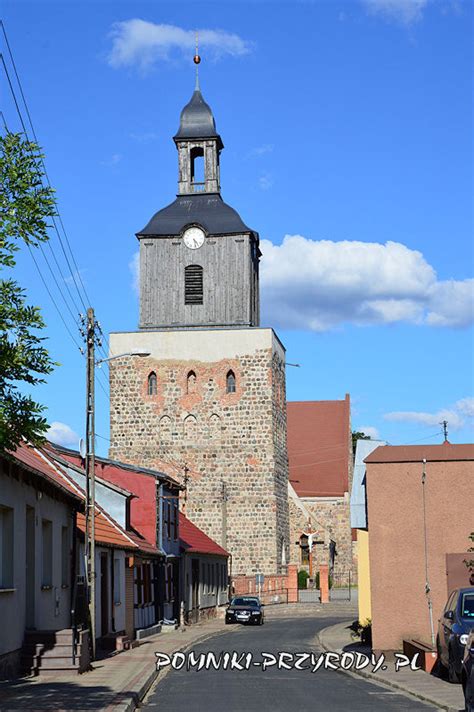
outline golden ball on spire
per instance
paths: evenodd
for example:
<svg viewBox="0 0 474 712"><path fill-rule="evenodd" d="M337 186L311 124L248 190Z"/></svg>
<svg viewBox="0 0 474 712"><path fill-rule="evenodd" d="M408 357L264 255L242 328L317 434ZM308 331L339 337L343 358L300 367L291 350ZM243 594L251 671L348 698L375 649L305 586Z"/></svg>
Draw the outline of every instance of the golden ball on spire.
<svg viewBox="0 0 474 712"><path fill-rule="evenodd" d="M197 66L201 61L201 57L197 54L196 54L193 59L194 62Z"/></svg>

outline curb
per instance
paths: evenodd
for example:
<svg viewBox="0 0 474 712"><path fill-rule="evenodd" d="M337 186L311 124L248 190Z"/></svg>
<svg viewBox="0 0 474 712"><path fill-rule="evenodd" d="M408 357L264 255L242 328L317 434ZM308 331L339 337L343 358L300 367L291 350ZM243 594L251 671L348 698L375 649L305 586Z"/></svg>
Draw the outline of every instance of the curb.
<svg viewBox="0 0 474 712"><path fill-rule="evenodd" d="M114 710L114 712L133 712L138 708L156 680L161 675L162 680L171 670L167 668L161 672L153 669L137 691L130 693L131 697L128 701L114 703L114 701L124 693L118 692L110 704L100 710L100 712L109 712L109 710ZM209 638L230 632L226 630L219 630L217 631L204 633L193 640L194 641L186 642L173 650L171 654L178 652L185 652L195 645L203 642Z"/></svg>
<svg viewBox="0 0 474 712"><path fill-rule="evenodd" d="M340 668L337 672L345 673L351 675L357 675L366 679L401 691L424 702L427 702L434 705L439 709L445 710L447 712L459 712L459 708L450 706L440 702L436 699L425 694L413 691L402 685L384 678L376 673L368 673L362 670L345 670ZM322 637L325 632L330 630L333 626L330 626L321 630L317 633L316 637L321 647L327 652L333 652L333 650L325 644Z"/></svg>

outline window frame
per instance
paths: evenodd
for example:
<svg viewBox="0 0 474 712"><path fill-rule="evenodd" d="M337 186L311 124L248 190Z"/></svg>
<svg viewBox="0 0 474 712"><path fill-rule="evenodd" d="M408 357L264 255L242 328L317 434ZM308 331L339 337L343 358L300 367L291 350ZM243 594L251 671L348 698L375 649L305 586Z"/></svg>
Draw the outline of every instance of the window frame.
<svg viewBox="0 0 474 712"><path fill-rule="evenodd" d="M226 375L226 393L229 394L236 393L237 389L237 381L235 373L232 369L229 369Z"/></svg>
<svg viewBox="0 0 474 712"><path fill-rule="evenodd" d="M151 371L148 376L147 379L147 395L150 396L156 396L157 394L157 376L155 371Z"/></svg>

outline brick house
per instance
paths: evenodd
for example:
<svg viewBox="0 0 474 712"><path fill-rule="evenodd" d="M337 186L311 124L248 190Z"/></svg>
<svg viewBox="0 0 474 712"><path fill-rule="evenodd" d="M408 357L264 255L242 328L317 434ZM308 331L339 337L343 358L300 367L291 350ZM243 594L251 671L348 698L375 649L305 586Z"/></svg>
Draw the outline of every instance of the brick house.
<svg viewBox="0 0 474 712"><path fill-rule="evenodd" d="M385 446L376 448L366 459L367 519L368 525L373 647L377 650L399 650L404 639L413 638L431 644L431 625L426 588L427 580L429 585L434 629L436 633L438 619L452 589L464 585L469 587L469 572L463 561L470 543L469 536L473 529L474 475L474 444L446 444L438 445Z"/></svg>
<svg viewBox="0 0 474 712"><path fill-rule="evenodd" d="M316 543L312 549L314 563L328 563L339 572L341 579L348 579L350 571L354 578L352 535L350 521L350 493L353 465L350 414L350 397L348 393L342 401L303 401L287 403L290 517L291 539L291 561L303 568L309 568L308 533L317 532Z"/></svg>

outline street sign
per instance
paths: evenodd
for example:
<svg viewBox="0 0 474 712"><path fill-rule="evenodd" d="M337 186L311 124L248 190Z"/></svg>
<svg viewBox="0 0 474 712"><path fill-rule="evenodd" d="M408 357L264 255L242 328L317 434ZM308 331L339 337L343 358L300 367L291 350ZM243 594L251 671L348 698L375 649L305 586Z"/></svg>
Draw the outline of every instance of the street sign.
<svg viewBox="0 0 474 712"><path fill-rule="evenodd" d="M257 573L255 576L256 582L256 586L262 586L264 582L264 574L262 573Z"/></svg>

